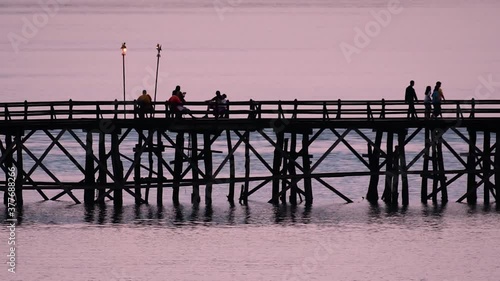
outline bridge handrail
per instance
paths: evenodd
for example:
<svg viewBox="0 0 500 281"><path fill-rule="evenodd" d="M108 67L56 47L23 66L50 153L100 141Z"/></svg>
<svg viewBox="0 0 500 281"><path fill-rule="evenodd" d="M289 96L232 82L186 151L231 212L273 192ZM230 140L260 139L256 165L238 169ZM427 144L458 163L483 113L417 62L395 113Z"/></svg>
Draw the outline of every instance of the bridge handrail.
<svg viewBox="0 0 500 281"><path fill-rule="evenodd" d="M409 107L403 100L292 100L230 101L226 115L230 118L311 118L324 119L363 118L368 120L390 118L405 118ZM96 119L108 118L115 119L124 117L128 119L138 118L138 108L137 101L69 101L15 102L6 102L0 103L0 122L15 120ZM442 103L442 111L444 115L462 118L473 118L487 115L500 118L500 100L472 100L447 100ZM171 118L168 101L159 101L154 104L156 118ZM207 101L193 101L184 103L195 114L207 114ZM417 101L415 105L417 114L422 118L426 108L422 101Z"/></svg>

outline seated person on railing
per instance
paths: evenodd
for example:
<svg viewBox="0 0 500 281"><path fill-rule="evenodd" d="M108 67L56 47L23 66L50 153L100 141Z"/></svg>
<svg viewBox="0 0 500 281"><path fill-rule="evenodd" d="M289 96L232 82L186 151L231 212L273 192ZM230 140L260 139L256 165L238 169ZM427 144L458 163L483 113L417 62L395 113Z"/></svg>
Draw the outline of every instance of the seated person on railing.
<svg viewBox="0 0 500 281"><path fill-rule="evenodd" d="M213 115L219 117L223 117L227 110L227 97L225 94L221 95L220 91L216 91L216 94L212 99L205 101L208 102L207 108L207 112L208 112L203 118L207 118L210 111L212 111Z"/></svg>
<svg viewBox="0 0 500 281"><path fill-rule="evenodd" d="M153 113L152 101L151 97L147 92L146 90L143 90L141 95L137 100L139 118L144 118L149 112L151 116L152 111Z"/></svg>
<svg viewBox="0 0 500 281"><path fill-rule="evenodd" d="M176 118L181 118L183 113L184 114L188 114L194 118L195 117L191 114L189 109L183 105L183 101L186 94L186 92L182 92L174 90L171 97L168 101L170 110L173 114L175 114Z"/></svg>
<svg viewBox="0 0 500 281"><path fill-rule="evenodd" d="M226 114L228 110L228 103L227 96L226 94L222 94L221 97L221 99L219 100L217 108L215 109L214 116L215 114L219 117L224 117Z"/></svg>

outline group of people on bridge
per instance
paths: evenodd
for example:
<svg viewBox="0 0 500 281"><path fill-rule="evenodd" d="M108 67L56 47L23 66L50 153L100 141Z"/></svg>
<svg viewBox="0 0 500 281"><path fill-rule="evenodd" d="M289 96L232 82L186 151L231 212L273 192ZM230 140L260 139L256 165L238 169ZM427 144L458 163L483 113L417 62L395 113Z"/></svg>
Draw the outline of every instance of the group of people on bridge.
<svg viewBox="0 0 500 281"><path fill-rule="evenodd" d="M442 117L441 102L445 100L445 98L441 86L441 82L437 81L433 90L431 86L426 87L424 99L425 111L425 119L429 119L433 118ZM415 83L412 79L409 86L406 88L405 95L405 101L408 105L408 110L407 119L418 119L415 107L415 101L419 101L414 87Z"/></svg>
<svg viewBox="0 0 500 281"><path fill-rule="evenodd" d="M196 119L196 117L192 115L190 109L185 106L186 99L185 101L186 92L181 92L181 87L177 85L168 101L169 109L171 113L180 118L183 114L187 114ZM207 118L210 112L217 117L222 117L226 116L228 109L228 102L226 94L222 94L217 89L215 96L211 99L206 101L207 103L207 113L203 118ZM143 90L142 95L138 97L137 102L137 107L139 118L152 117L152 113L154 112L154 108L151 97L146 90Z"/></svg>

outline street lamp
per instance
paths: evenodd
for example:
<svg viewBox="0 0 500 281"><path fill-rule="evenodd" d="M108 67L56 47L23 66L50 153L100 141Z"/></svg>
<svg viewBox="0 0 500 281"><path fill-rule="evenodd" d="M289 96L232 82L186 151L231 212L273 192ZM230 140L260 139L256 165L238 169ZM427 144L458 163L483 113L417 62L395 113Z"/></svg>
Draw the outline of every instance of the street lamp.
<svg viewBox="0 0 500 281"><path fill-rule="evenodd" d="M159 61L161 56L160 54L162 50L162 46L159 44L157 44L156 47L158 53L157 54L157 59L156 76L155 85L154 102L154 109L156 105L157 89L158 79L159 65ZM153 113L153 118L154 116L156 110L154 110Z"/></svg>
<svg viewBox="0 0 500 281"><path fill-rule="evenodd" d="M121 47L122 60L123 64L123 97L124 105L123 103L124 111L124 119L126 119L126 107L125 103L126 99L126 95L125 78L125 57L127 50L126 43L124 42Z"/></svg>

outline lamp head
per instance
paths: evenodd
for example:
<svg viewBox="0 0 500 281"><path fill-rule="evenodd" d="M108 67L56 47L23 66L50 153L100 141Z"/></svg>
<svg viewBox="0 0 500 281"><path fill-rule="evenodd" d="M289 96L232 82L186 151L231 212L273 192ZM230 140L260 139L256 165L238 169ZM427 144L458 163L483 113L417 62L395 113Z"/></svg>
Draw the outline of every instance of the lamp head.
<svg viewBox="0 0 500 281"><path fill-rule="evenodd" d="M122 55L123 56L125 56L127 51L126 43L124 42L121 47Z"/></svg>
<svg viewBox="0 0 500 281"><path fill-rule="evenodd" d="M162 45L158 44L156 46L157 51L160 52L161 52L162 48Z"/></svg>

